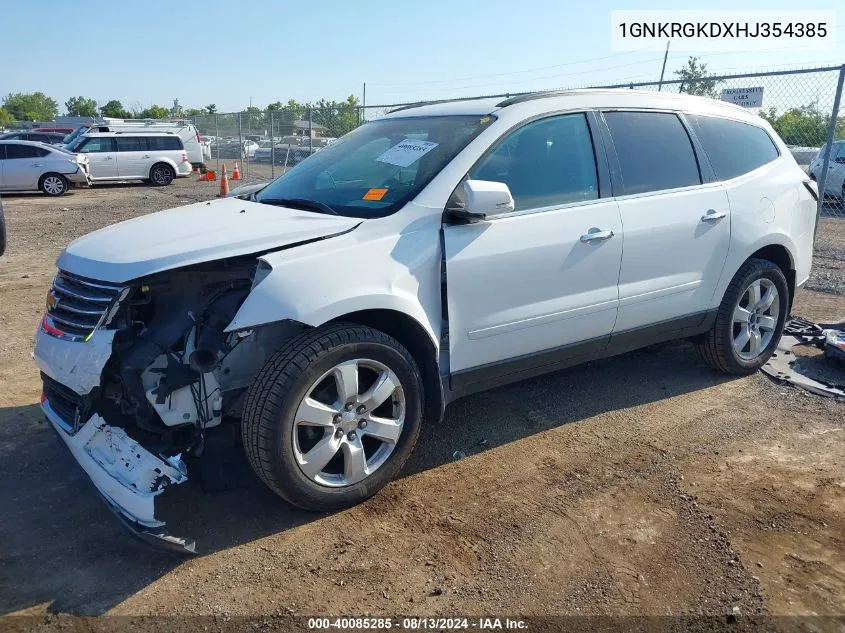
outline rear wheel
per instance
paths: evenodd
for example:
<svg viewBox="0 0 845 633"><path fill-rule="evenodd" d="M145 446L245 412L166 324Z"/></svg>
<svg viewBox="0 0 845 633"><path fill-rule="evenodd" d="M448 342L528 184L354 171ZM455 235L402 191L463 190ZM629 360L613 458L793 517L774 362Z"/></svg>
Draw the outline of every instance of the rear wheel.
<svg viewBox="0 0 845 633"><path fill-rule="evenodd" d="M741 375L753 373L769 360L780 339L790 304L789 287L782 271L776 264L764 259L751 259L736 273L723 298L713 327L697 345L701 356L710 366L727 373Z"/></svg>
<svg viewBox="0 0 845 633"><path fill-rule="evenodd" d="M242 422L243 443L253 469L273 491L297 506L314 511L333 511L359 502L374 494L397 475L412 451L421 427L423 387L419 370L407 350L393 338L371 328L354 324L337 324L308 331L293 340L271 358L257 376L247 395Z"/></svg>
<svg viewBox="0 0 845 633"><path fill-rule="evenodd" d="M156 186L166 186L171 184L175 177L175 173L172 167L164 163L157 163L150 169L150 183Z"/></svg>
<svg viewBox="0 0 845 633"><path fill-rule="evenodd" d="M60 196L67 192L69 187L68 182L65 177L59 174L49 173L42 176L38 184L40 190L47 195L52 196Z"/></svg>

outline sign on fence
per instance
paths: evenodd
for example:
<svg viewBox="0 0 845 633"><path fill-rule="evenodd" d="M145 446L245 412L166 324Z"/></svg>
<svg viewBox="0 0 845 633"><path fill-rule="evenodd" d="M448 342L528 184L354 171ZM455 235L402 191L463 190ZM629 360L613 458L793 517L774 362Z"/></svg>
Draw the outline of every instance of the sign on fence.
<svg viewBox="0 0 845 633"><path fill-rule="evenodd" d="M764 87L751 87L747 88L726 88L721 91L721 100L745 107L761 107L763 98Z"/></svg>

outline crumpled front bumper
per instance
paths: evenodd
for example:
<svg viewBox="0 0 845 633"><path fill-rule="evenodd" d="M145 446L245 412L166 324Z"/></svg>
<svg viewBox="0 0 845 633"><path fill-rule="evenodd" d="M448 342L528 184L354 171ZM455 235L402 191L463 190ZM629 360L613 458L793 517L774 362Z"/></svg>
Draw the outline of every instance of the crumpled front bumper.
<svg viewBox="0 0 845 633"><path fill-rule="evenodd" d="M195 553L195 541L172 536L164 530L165 524L155 517L154 499L170 485L187 482L187 470L180 456L164 457L154 455L129 436L124 429L111 426L97 413L85 421L67 419L67 401L61 406L51 402L47 387L40 403L44 414L109 506L122 522L134 535L155 546L186 553ZM39 367L48 377L74 392L83 396L99 385L101 371L110 354L113 333L98 331L86 342L76 342L59 339L40 329L37 334L34 356Z"/></svg>

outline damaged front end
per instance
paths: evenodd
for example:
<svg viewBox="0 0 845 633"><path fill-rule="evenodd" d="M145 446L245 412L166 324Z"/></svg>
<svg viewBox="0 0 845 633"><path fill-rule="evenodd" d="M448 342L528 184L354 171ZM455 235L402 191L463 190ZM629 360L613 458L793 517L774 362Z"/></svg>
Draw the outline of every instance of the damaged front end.
<svg viewBox="0 0 845 633"><path fill-rule="evenodd" d="M183 457L202 457L208 432L226 423L236 424L242 397L269 346L261 343L267 332L226 333L226 329L255 282L257 262L254 256L212 262L164 272L123 284L97 281L60 271L48 295L47 310L36 338L34 356L43 376L42 410L121 522L144 540L168 549L194 553L194 540L170 536L155 516L154 499L169 486L187 481L187 469ZM282 333L277 326L271 336L277 339Z"/></svg>

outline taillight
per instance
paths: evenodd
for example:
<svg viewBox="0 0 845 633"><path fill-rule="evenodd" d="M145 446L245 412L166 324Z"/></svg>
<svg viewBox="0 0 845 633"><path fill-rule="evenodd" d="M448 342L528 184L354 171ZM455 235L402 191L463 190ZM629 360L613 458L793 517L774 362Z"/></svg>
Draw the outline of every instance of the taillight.
<svg viewBox="0 0 845 633"><path fill-rule="evenodd" d="M818 192L817 185L815 181L808 179L804 179L803 183L805 187L812 196L817 203L819 198Z"/></svg>
<svg viewBox="0 0 845 633"><path fill-rule="evenodd" d="M200 136L197 130L196 135L196 139L197 143L201 143L200 138Z"/></svg>

